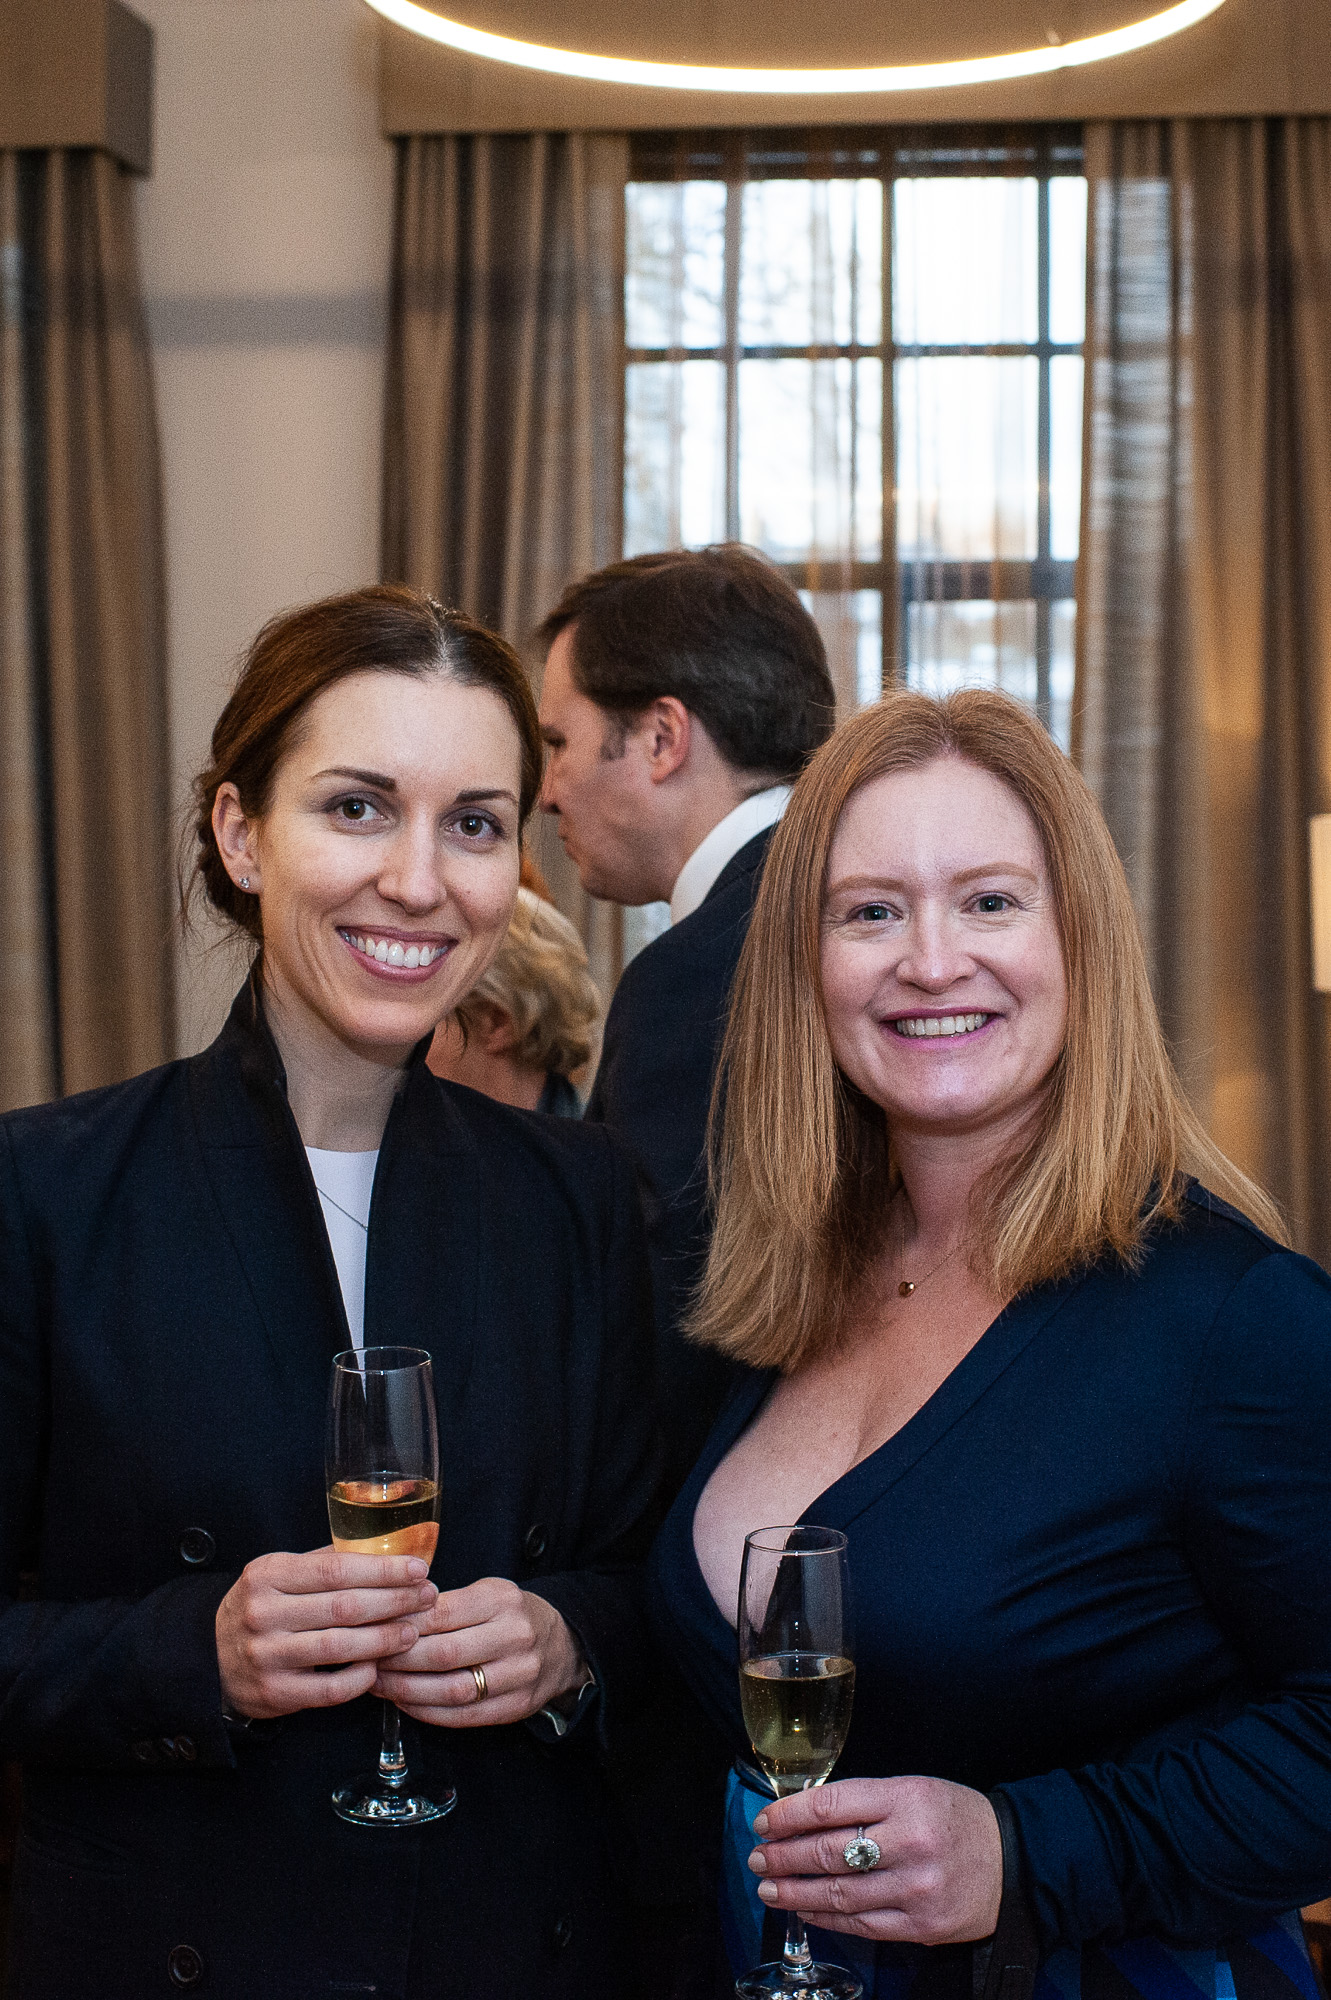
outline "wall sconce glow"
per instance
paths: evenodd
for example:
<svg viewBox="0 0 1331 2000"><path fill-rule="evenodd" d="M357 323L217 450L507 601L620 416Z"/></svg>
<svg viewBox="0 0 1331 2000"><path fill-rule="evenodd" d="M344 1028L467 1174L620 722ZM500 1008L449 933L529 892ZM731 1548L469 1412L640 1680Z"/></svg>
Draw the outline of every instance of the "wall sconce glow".
<svg viewBox="0 0 1331 2000"><path fill-rule="evenodd" d="M840 94L915 91L1021 78L1086 65L1145 48L1180 33L1217 11L1225 0L1183 0L1158 13L1110 31L1061 44L1008 54L930 63L864 68L798 70L700 66L600 56L545 47L475 29L444 17L412 0L367 0L377 12L399 26L462 52L526 68L585 80L692 91L756 94Z"/></svg>

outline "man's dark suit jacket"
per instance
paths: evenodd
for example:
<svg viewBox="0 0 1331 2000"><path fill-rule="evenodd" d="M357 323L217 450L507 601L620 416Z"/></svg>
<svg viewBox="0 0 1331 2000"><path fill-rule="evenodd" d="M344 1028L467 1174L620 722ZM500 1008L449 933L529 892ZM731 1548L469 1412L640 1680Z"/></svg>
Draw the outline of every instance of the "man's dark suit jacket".
<svg viewBox="0 0 1331 2000"><path fill-rule="evenodd" d="M329 1790L374 1761L382 1706L372 1697L235 1734L223 1723L214 1632L216 1606L247 1561L267 1551L325 1546L324 1421L331 1356L350 1344L336 1270L275 1048L246 988L213 1048L124 1084L0 1120L0 1758L23 1760L25 1804L15 1875L10 1994L21 2000L141 2000L192 1986L222 2000L434 1999L507 2000L528 1991L575 2000L623 2000L620 1840L607 1812L593 1715L558 1743L523 1725L452 1730L403 1725L412 1763L428 1778L457 1785L456 1811L418 1834L365 1831L334 1818ZM646 1251L631 1168L596 1129L524 1114L437 1079L413 1061L383 1136L368 1231L366 1341L422 1345L434 1355L444 1512L433 1576L444 1590L501 1574L546 1597L579 1634L611 1710L644 1673L638 1574L655 1477Z"/></svg>
<svg viewBox="0 0 1331 2000"><path fill-rule="evenodd" d="M682 1312L703 1271L710 1233L704 1143L715 1069L731 990L773 830L769 827L749 841L724 868L699 908L645 948L625 969L608 1013L601 1059L585 1117L608 1125L626 1144L638 1169L646 1213L653 1274L667 1459L665 1498L673 1497L698 1455L736 1371L721 1357L687 1344L678 1329Z"/></svg>

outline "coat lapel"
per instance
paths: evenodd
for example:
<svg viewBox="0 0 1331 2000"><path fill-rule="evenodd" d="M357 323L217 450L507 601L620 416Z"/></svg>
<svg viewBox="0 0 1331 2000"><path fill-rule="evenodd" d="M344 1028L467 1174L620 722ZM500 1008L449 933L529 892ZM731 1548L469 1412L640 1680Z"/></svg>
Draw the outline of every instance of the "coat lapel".
<svg viewBox="0 0 1331 2000"><path fill-rule="evenodd" d="M191 1105L208 1179L276 1367L303 1410L313 1392L322 1403L332 1355L352 1345L341 1290L308 1160L287 1101L284 1068L262 1015L255 972L241 991L219 1040L191 1065ZM366 1262L365 1343L423 1346L432 1355L441 1426L441 1450L455 1450L481 1313L484 1162L446 1088L424 1066L425 1042L410 1061L386 1127L373 1189Z"/></svg>
<svg viewBox="0 0 1331 2000"><path fill-rule="evenodd" d="M445 1087L420 1061L413 1061L386 1128L372 1198L366 1272L365 1343L421 1346L431 1353L440 1418L442 1451L460 1411L471 1371L481 1306L484 1161Z"/></svg>
<svg viewBox="0 0 1331 2000"><path fill-rule="evenodd" d="M263 1020L252 973L217 1041L191 1064L189 1097L208 1180L278 1371L291 1387L307 1392L312 1373L322 1389L332 1354L351 1344L341 1292L308 1162L287 1101L283 1066Z"/></svg>

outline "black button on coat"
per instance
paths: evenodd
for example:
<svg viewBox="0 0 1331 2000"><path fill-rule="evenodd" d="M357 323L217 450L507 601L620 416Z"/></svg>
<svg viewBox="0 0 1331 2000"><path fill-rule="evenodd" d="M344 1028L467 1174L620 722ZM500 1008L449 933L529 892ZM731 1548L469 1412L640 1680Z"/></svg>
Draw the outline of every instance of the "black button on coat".
<svg viewBox="0 0 1331 2000"><path fill-rule="evenodd" d="M602 1692L584 1725L553 1747L524 1727L405 1730L411 1761L428 1781L457 1786L456 1812L424 1835L377 1837L333 1817L330 1790L374 1758L382 1708L372 1697L240 1736L223 1724L213 1625L218 1604L246 1562L265 1552L327 1544L322 1444L330 1358L350 1343L335 1268L274 1046L249 986L212 1049L119 1086L0 1119L0 1757L23 1760L25 1809L14 1880L10 1990L16 2000L137 2000L195 1980L217 2000L313 2000L340 1989L396 2000L506 2000L535 1981L548 2000L622 2000L622 1841L603 1789L604 1738L645 1673L639 1565L657 1473L647 1259L632 1173L601 1130L516 1112L409 1066L384 1136L374 1191L367 1260L366 1341L422 1344L434 1355L443 1469L442 1529L432 1576L443 1588L527 1572L531 1524L549 1537L536 1588L577 1632ZM37 1571L37 1602L19 1600L19 1571ZM565 1919L571 1942L553 1958L549 1941ZM199 1565L201 1521L216 1555Z"/></svg>

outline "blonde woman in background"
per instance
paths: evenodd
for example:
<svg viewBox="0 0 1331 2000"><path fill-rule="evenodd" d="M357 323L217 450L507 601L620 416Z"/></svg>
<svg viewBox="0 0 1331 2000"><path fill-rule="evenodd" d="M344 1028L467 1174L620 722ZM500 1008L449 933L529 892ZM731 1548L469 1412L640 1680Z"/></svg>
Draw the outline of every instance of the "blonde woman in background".
<svg viewBox="0 0 1331 2000"><path fill-rule="evenodd" d="M1316 1989L1296 1914L1331 1883L1331 1300L1327 1274L1289 1250L1273 1204L1212 1145L1184 1097L1163 1040L1123 869L1096 801L1040 725L1004 696L970 689L939 702L901 690L847 723L802 774L772 845L741 965L723 1060L726 1099L712 1255L693 1322L696 1336L749 1365L659 1537L652 1563L660 1632L733 1750L749 1756L738 1700L734 1622L744 1534L774 1523L812 1522L847 1534L857 1642L853 1719L835 1781L771 1804L738 1772L729 1790L724 1904L735 1971L762 1957L763 1910L804 1915L817 1958L853 1967L869 2000L1018 1998L1312 2000Z"/></svg>
<svg viewBox="0 0 1331 2000"><path fill-rule="evenodd" d="M588 970L587 954L572 923L531 888L522 886L503 946L482 977L437 1030L428 1059L434 1074L516 1107L564 1117L581 1117L582 1104L572 1079L589 1065L598 1035L602 1001Z"/></svg>

